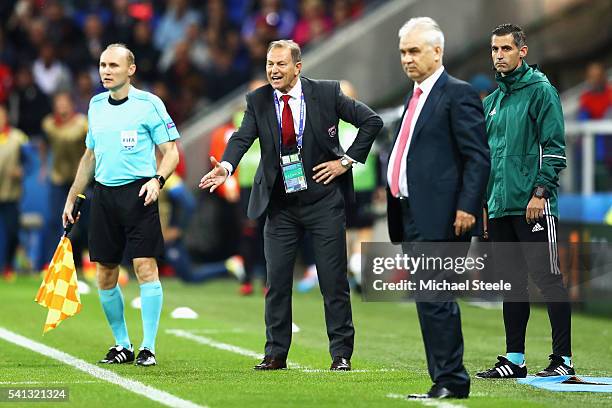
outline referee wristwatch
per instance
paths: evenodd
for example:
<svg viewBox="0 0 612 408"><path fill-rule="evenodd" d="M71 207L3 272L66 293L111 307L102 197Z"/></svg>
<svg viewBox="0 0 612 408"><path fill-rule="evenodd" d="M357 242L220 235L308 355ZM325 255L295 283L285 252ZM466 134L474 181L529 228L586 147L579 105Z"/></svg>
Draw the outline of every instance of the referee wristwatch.
<svg viewBox="0 0 612 408"><path fill-rule="evenodd" d="M165 184L166 180L162 175L157 174L152 177L156 179L157 179L158 183L159 181L160 189L163 188L164 184Z"/></svg>
<svg viewBox="0 0 612 408"><path fill-rule="evenodd" d="M344 168L348 170L352 168L353 163L354 162L347 157L348 156L343 156L340 161L340 163Z"/></svg>
<svg viewBox="0 0 612 408"><path fill-rule="evenodd" d="M537 198L542 198L547 199L551 196L550 195L547 189L543 186L539 186L536 186L533 191L533 196Z"/></svg>

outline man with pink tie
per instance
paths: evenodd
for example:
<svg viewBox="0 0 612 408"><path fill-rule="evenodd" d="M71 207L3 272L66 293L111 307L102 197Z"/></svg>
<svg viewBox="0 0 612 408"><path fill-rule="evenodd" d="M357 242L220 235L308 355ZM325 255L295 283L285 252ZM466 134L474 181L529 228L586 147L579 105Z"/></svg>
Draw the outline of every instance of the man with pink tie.
<svg viewBox="0 0 612 408"><path fill-rule="evenodd" d="M442 64L444 36L437 23L428 16L410 19L399 31L399 47L402 67L409 78L414 81L390 157L387 175L388 183L388 223L391 242L401 242L404 252L410 251L411 242L469 242L471 235L478 234L485 190L489 176L490 160L482 105L476 92L470 85L447 74ZM463 364L463 343L459 307L452 297L441 301L416 301L429 372L433 385L427 394L411 394L408 398L467 398L469 394L470 380Z"/></svg>

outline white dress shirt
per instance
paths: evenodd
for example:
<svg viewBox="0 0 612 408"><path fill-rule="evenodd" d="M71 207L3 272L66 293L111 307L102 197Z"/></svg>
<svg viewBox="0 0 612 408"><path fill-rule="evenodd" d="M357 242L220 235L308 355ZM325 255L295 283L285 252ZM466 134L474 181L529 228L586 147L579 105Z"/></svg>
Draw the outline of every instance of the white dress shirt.
<svg viewBox="0 0 612 408"><path fill-rule="evenodd" d="M423 107L433 87L444 71L444 66L440 66L434 73L419 84L415 82L414 87L415 91L417 87L421 89L422 93L419 98L412 121L410 125L409 138L405 149L401 158L401 163L399 175L399 187L400 197L409 197L406 169L406 165L407 157L413 134L415 127ZM391 179L394 165L397 158L397 152L400 138L397 137L391 154L387 172L388 185L391 186ZM401 134L402 130L400 127L400 132L397 134ZM402 126L404 125L402 117ZM407 114L407 109L405 113Z"/></svg>
<svg viewBox="0 0 612 408"><path fill-rule="evenodd" d="M302 89L301 80L298 76L298 80L294 86L287 94L291 97L288 102L291 109L294 125L296 140L298 136L300 128L300 117L301 101ZM277 122L278 124L278 119L282 118L282 113L284 110L284 103L281 98L284 94L279 91L280 90L275 90L274 93L279 102L280 110L280 118L277 117ZM304 115L303 119L305 128L306 114L306 107L304 101Z"/></svg>
<svg viewBox="0 0 612 408"><path fill-rule="evenodd" d="M299 77L294 87L286 94L291 97L288 102L291 109L294 125L296 140L298 136L300 128L300 116L302 89L301 80ZM285 105L281 98L284 94L278 90L274 90L274 95L278 99L280 110L280 118L282 121L282 113ZM229 172L230 176L234 171L232 164L226 161L219 163ZM304 100L304 109L303 120L305 129L306 115L306 105ZM278 124L279 117L277 117L276 123ZM304 131L302 128L302 135Z"/></svg>

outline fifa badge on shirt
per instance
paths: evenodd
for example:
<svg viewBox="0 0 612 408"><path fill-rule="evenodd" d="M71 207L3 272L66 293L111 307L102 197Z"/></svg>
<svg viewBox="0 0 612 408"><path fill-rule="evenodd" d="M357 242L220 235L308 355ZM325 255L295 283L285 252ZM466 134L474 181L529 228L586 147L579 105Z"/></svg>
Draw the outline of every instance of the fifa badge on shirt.
<svg viewBox="0 0 612 408"><path fill-rule="evenodd" d="M329 137L335 137L337 134L337 129L335 125L331 127L328 130Z"/></svg>
<svg viewBox="0 0 612 408"><path fill-rule="evenodd" d="M138 135L137 130L123 130L125 131L121 131L121 143L124 148L128 150L132 150L136 145L138 141Z"/></svg>

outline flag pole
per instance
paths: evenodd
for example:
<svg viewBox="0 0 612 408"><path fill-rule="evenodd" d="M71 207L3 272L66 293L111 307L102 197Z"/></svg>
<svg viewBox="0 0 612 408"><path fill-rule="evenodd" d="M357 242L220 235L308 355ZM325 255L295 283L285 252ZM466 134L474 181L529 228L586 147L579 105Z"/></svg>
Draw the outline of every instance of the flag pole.
<svg viewBox="0 0 612 408"><path fill-rule="evenodd" d="M79 213L80 208L86 197L84 194L78 194L75 201L72 212L72 216L76 223L76 219ZM74 225L74 223L67 222L66 226L64 227L64 231L62 237L66 237L71 231Z"/></svg>
<svg viewBox="0 0 612 408"><path fill-rule="evenodd" d="M47 317L43 329L43 334L56 327L64 320L69 317L79 313L82 307L78 290L78 284L71 243L68 235L72 230L74 223L67 222L58 246L55 252L48 269L46 271L40 287L34 300L39 304L48 309ZM82 194L78 194L72 211L72 218L76 220L81 206L86 197Z"/></svg>

